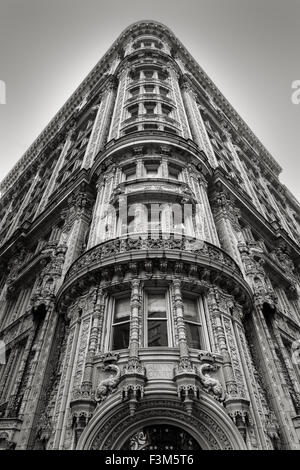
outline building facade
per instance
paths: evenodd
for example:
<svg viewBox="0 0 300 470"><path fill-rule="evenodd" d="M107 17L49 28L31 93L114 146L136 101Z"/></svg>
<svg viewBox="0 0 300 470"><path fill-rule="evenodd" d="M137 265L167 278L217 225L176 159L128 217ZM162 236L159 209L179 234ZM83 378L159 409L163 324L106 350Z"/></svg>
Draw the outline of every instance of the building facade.
<svg viewBox="0 0 300 470"><path fill-rule="evenodd" d="M300 449L300 205L279 179L280 167L172 32L160 23L141 21L128 26L0 185L0 337L6 358L0 366L0 448L5 449L159 449L163 450L232 449Z"/></svg>

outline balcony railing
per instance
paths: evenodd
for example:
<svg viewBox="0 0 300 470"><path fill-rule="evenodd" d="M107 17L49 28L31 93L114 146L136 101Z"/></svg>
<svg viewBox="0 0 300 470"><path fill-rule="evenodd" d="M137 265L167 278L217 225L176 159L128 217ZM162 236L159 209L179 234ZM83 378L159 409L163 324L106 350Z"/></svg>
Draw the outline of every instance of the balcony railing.
<svg viewBox="0 0 300 470"><path fill-rule="evenodd" d="M174 119L166 115L162 114L156 114L152 113L150 114L138 114L140 115L130 117L124 120L122 123L123 126L130 124L137 124L146 121L146 122L151 121L158 123L170 124L176 127L179 127L179 122Z"/></svg>
<svg viewBox="0 0 300 470"><path fill-rule="evenodd" d="M137 233L127 234L117 238L105 241L92 248L81 256L70 268L66 276L66 281L78 276L87 269L90 271L104 259L111 257L116 261L115 257L120 254L127 254L129 258L133 251L141 251L142 256L145 257L145 251L150 252L152 250L164 252L180 251L184 254L193 254L207 260L205 264L210 265L214 263L219 264L221 269L225 267L229 268L236 276L242 277L240 269L236 262L224 251L220 248L205 241L183 235L180 232L176 233L170 233L158 231L154 234L150 233Z"/></svg>
<svg viewBox="0 0 300 470"><path fill-rule="evenodd" d="M151 101L155 100L169 104L175 105L175 104L174 100L170 97L163 95L162 94L153 92L154 93L140 93L136 95L134 95L130 97L126 100L126 104L130 104L136 102L144 101L147 100L151 100Z"/></svg>

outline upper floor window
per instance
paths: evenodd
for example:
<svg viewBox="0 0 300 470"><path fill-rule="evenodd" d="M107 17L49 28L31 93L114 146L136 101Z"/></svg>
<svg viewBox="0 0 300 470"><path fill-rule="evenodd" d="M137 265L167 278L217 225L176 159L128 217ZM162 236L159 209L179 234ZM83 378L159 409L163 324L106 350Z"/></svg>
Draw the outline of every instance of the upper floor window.
<svg viewBox="0 0 300 470"><path fill-rule="evenodd" d="M144 39L142 40L136 41L133 45L133 49L138 50L136 49L145 48L154 48L161 49L163 48L163 44L159 41L152 39Z"/></svg>
<svg viewBox="0 0 300 470"><path fill-rule="evenodd" d="M131 165L127 167L125 167L123 168L123 172L125 176L125 180L128 181L130 181L136 178L136 165Z"/></svg>
<svg viewBox="0 0 300 470"><path fill-rule="evenodd" d="M169 178L172 179L178 180L179 179L179 175L181 172L181 168L175 165L169 164L168 167Z"/></svg>
<svg viewBox="0 0 300 470"><path fill-rule="evenodd" d="M169 106L162 104L161 108L162 110L162 114L168 116L171 114L172 110L173 109Z"/></svg>
<svg viewBox="0 0 300 470"><path fill-rule="evenodd" d="M129 342L130 320L130 297L129 292L126 296L118 298L113 299L113 311L112 336L112 340L111 349L114 350L120 349L124 349L128 348Z"/></svg>
<svg viewBox="0 0 300 470"><path fill-rule="evenodd" d="M155 161L146 161L144 164L146 175L148 177L158 177L159 167L160 167L160 163L161 162L153 160Z"/></svg>
<svg viewBox="0 0 300 470"><path fill-rule="evenodd" d="M154 85L144 85L145 93L153 93L155 92L154 87Z"/></svg>
<svg viewBox="0 0 300 470"><path fill-rule="evenodd" d="M138 105L134 105L129 107L128 108L128 112L130 113L131 117L137 117L138 115L139 110Z"/></svg>
<svg viewBox="0 0 300 470"><path fill-rule="evenodd" d="M168 89L163 87L159 87L159 92L162 96L167 97L169 93L169 90Z"/></svg>
<svg viewBox="0 0 300 470"><path fill-rule="evenodd" d="M139 319L140 343L142 347L172 347L176 346L176 338L178 334L176 331L176 322L172 319L177 315L171 300L171 293L168 287L147 286L142 294L141 309ZM129 290L125 293L110 297L107 306L107 326L111 331L111 335L103 334L106 345L103 347L107 350L127 349L129 346L131 314L130 295ZM211 350L208 328L206 324L206 304L203 295L193 294L182 292L183 310L183 317L185 324L186 338L188 347L196 349Z"/></svg>
<svg viewBox="0 0 300 470"><path fill-rule="evenodd" d="M154 114L156 111L156 102L145 102L144 105L144 109L145 107L146 114Z"/></svg>
<svg viewBox="0 0 300 470"><path fill-rule="evenodd" d="M145 296L145 308L147 327L145 331L146 335L146 344L148 347L163 346L168 346L169 343L168 338L168 323L167 306L166 291L147 292Z"/></svg>
<svg viewBox="0 0 300 470"><path fill-rule="evenodd" d="M149 123L151 124L144 124L144 130L158 130L158 126L157 124L153 124Z"/></svg>
<svg viewBox="0 0 300 470"><path fill-rule="evenodd" d="M139 87L135 87L131 89L130 90L131 96L134 97L132 96L137 96L139 94L140 90L140 89Z"/></svg>
<svg viewBox="0 0 300 470"><path fill-rule="evenodd" d="M196 298L185 296L183 296L184 312L184 318L186 330L186 334L188 346L192 348L201 349L201 341L200 339L201 335L200 330L201 326L200 321L199 311Z"/></svg>

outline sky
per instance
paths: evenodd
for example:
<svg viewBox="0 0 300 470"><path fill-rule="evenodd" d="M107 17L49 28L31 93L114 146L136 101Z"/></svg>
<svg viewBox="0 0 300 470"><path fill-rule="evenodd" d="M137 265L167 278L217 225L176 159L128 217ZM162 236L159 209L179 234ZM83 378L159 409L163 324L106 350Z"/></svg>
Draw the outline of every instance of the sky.
<svg viewBox="0 0 300 470"><path fill-rule="evenodd" d="M273 156L283 168L280 179L300 201L300 161L299 157L300 139L300 105L292 102L292 83L300 78L299 44L300 36L300 0L164 0L0 0L0 79L6 84L6 104L0 104L0 182L124 29L133 22L148 19L161 22L168 26L185 46Z"/></svg>

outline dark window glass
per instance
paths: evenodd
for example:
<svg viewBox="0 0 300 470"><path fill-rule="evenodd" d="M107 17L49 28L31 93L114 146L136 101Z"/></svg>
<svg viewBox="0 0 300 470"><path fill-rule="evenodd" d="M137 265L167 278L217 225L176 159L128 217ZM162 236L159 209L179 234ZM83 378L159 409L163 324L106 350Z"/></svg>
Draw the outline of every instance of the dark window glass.
<svg viewBox="0 0 300 470"><path fill-rule="evenodd" d="M168 346L167 319L166 300L164 291L161 293L154 293L148 294L147 298L148 306L147 304L148 322L148 347L163 346Z"/></svg>
<svg viewBox="0 0 300 470"><path fill-rule="evenodd" d="M112 350L128 348L129 342L130 320L130 299L128 295L127 297L117 298L115 299L114 310L114 317L112 331Z"/></svg>
<svg viewBox="0 0 300 470"><path fill-rule="evenodd" d="M186 334L188 346L192 348L201 349L201 339L200 328L199 315L197 303L196 299L191 297L187 297L183 296L184 310L184 318L186 330Z"/></svg>

